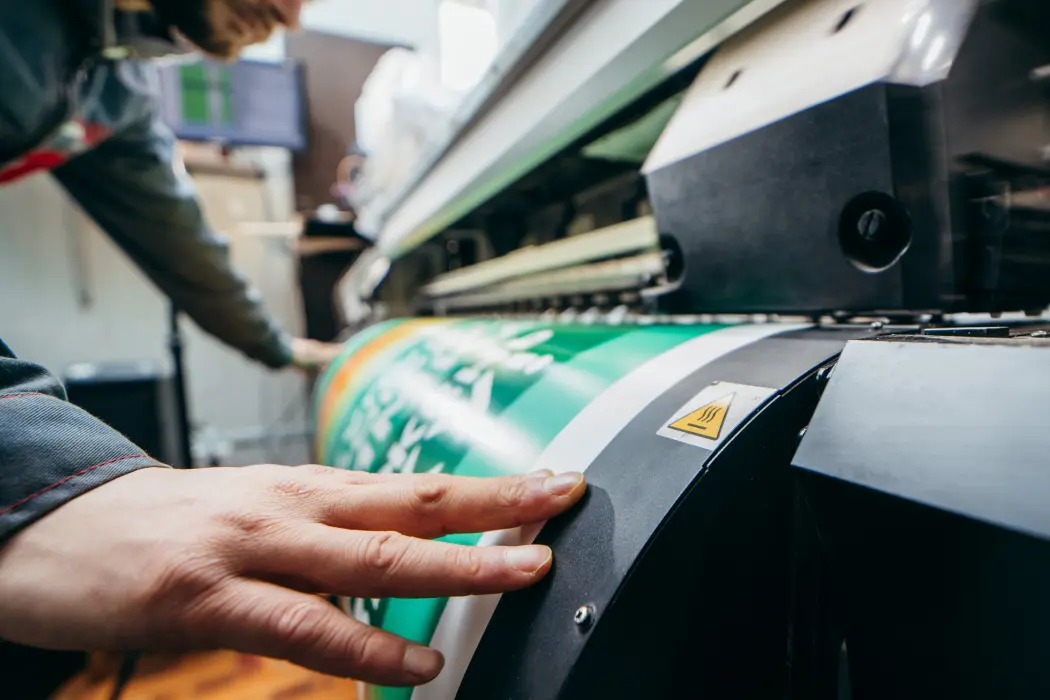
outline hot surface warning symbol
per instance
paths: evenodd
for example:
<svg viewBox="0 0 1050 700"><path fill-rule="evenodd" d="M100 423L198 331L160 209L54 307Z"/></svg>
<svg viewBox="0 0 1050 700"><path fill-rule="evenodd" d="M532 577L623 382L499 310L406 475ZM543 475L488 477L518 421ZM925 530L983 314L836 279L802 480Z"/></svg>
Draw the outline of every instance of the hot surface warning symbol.
<svg viewBox="0 0 1050 700"><path fill-rule="evenodd" d="M719 438L735 394L729 394L706 404L700 408L686 415L669 425L672 429L714 440Z"/></svg>
<svg viewBox="0 0 1050 700"><path fill-rule="evenodd" d="M656 433L662 437L711 451L733 434L734 430L756 410L777 392L772 388L718 381L707 386L683 404L663 422Z"/></svg>

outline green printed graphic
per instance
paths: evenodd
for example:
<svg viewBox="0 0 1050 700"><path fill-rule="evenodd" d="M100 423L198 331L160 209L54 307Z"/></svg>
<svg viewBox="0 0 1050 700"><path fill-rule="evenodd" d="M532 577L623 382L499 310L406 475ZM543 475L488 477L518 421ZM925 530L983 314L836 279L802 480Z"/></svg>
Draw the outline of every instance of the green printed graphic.
<svg viewBox="0 0 1050 700"><path fill-rule="evenodd" d="M550 441L596 396L635 368L683 342L721 328L712 325L624 326L572 325L466 319L392 322L358 337L323 377L318 394L321 461L341 468L386 473L445 473L480 476L526 473ZM357 599L351 602L357 619L421 643L430 642L447 600ZM412 689L372 687L368 696L373 700L409 700ZM450 542L475 545L481 534L462 534L441 538ZM568 469L582 469L588 465L564 465Z"/></svg>

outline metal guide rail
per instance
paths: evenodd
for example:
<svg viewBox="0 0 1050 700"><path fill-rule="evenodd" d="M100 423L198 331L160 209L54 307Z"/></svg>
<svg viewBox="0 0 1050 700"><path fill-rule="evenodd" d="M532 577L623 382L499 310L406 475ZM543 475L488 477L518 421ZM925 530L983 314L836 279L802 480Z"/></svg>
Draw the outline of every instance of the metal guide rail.
<svg viewBox="0 0 1050 700"><path fill-rule="evenodd" d="M438 314L515 308L522 305L540 308L568 299L568 305L579 307L596 298L614 303L629 303L646 295L653 296L672 288L673 252L663 249L652 217L644 217L593 232L573 236L546 244L519 249L501 257L442 274L421 288L420 294L424 303Z"/></svg>

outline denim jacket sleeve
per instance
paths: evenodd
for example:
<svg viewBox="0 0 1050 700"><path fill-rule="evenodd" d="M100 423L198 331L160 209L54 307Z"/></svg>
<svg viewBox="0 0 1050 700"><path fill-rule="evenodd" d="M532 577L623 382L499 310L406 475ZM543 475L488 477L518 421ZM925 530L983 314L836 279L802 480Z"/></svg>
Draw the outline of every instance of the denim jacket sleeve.
<svg viewBox="0 0 1050 700"><path fill-rule="evenodd" d="M145 453L121 434L67 401L61 383L40 366L16 359L4 343L0 340L0 545L13 534L79 495L121 476L142 468L165 466Z"/></svg>
<svg viewBox="0 0 1050 700"><path fill-rule="evenodd" d="M146 275L205 331L256 360L275 368L287 366L292 360L289 338L262 306L257 292L230 265L227 242L206 223L191 180L174 169L174 136L159 120L152 108L141 119L109 138L96 148L74 158L54 171L55 177L94 220L127 253Z"/></svg>

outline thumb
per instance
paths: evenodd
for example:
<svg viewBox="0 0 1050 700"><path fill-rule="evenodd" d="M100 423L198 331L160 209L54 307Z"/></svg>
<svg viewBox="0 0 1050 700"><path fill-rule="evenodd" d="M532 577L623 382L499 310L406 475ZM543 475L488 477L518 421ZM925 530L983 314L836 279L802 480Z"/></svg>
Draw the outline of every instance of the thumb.
<svg viewBox="0 0 1050 700"><path fill-rule="evenodd" d="M252 654L281 659L329 675L352 678L384 686L415 686L432 680L442 669L445 660L439 652L358 622L322 598L289 590L269 583L243 580L227 586L215 598L202 618L207 629L206 636L212 645Z"/></svg>

